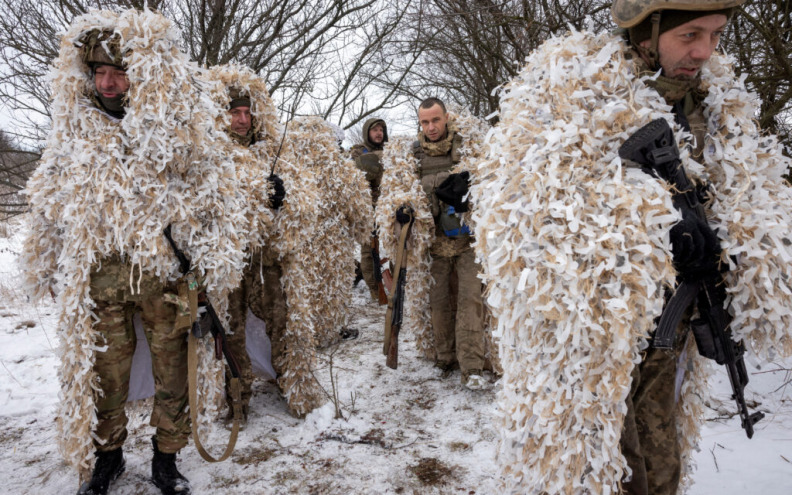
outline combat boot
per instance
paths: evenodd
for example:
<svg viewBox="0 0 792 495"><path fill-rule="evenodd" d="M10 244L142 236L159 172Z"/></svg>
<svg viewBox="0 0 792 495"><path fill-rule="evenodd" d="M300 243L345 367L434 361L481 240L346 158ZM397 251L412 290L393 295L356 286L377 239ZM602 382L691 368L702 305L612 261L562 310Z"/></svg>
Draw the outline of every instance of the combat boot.
<svg viewBox="0 0 792 495"><path fill-rule="evenodd" d="M189 482L177 469L175 463L176 453L168 454L159 451L156 439L153 436L152 440L154 453L152 461L152 481L160 490L163 495L191 495L191 487Z"/></svg>
<svg viewBox="0 0 792 495"><path fill-rule="evenodd" d="M77 495L107 495L110 484L118 478L125 471L125 462L121 447L114 450L106 452L96 452L96 460L91 479L82 484Z"/></svg>

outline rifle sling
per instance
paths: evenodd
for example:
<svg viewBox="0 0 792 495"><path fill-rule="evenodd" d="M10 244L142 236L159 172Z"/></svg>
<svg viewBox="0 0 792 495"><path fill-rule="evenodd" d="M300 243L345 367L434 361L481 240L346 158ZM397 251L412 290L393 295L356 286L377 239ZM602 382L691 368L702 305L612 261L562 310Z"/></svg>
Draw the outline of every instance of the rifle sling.
<svg viewBox="0 0 792 495"><path fill-rule="evenodd" d="M690 282L686 281L679 284L671 298L666 303L663 310L653 338L652 347L662 349L672 349L676 336L676 329L685 312L690 306L699 292L701 286L700 282Z"/></svg>
<svg viewBox="0 0 792 495"><path fill-rule="evenodd" d="M209 462L220 462L228 458L233 451L237 440L242 415L241 402L241 391L239 379L235 377L230 379L230 385L233 414L233 423L231 435L225 451L220 458L214 458L205 450L199 437L198 429L198 398L197 394L198 372L198 351L199 339L195 332L191 331L188 334L188 395L192 434L195 446L202 458ZM197 284L189 284L188 296L192 325L198 325L197 320L198 303L197 290ZM188 279L193 276L190 272Z"/></svg>
<svg viewBox="0 0 792 495"><path fill-rule="evenodd" d="M392 319L394 307L394 300L398 291L397 290L401 273L401 266L406 263L406 243L408 232L412 224L412 220L407 224L403 224L401 230L397 247L396 262L394 269L394 278L391 293L388 297L388 303L385 320L385 334L383 354L387 355L390 345L390 341L392 337Z"/></svg>

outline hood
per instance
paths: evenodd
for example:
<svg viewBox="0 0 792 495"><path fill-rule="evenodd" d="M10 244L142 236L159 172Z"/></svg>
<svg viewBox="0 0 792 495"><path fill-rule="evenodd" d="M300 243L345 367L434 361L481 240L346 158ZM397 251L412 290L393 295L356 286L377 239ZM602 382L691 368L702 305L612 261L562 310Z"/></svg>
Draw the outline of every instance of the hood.
<svg viewBox="0 0 792 495"><path fill-rule="evenodd" d="M372 151L382 149L384 145L388 140L388 136L387 127L385 121L379 118L371 118L366 121L362 129L362 133L363 143L368 151ZM368 136L369 130L375 125L380 123L384 126L384 135L383 144L379 145L370 142Z"/></svg>

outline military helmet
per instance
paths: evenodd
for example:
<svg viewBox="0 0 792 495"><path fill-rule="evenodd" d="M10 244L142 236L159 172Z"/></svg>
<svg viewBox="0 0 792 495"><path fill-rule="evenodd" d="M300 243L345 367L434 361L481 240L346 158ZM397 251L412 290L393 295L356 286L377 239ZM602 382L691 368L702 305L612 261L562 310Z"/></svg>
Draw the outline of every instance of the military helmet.
<svg viewBox="0 0 792 495"><path fill-rule="evenodd" d="M700 11L714 11L733 8L742 5L746 0L614 0L611 9L612 16L616 24L621 28L630 28L638 24L651 14L658 11L667 10Z"/></svg>
<svg viewBox="0 0 792 495"><path fill-rule="evenodd" d="M120 38L118 34L111 30L106 30L94 29L84 34L79 40L82 45L82 52L83 60L87 65L92 67L98 65L112 65L123 69L123 59L120 47Z"/></svg>

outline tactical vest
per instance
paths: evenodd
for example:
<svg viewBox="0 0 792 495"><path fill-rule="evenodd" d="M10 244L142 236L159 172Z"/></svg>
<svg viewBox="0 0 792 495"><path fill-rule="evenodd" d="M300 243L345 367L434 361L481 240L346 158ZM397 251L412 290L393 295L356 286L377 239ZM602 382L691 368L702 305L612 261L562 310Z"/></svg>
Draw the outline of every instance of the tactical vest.
<svg viewBox="0 0 792 495"><path fill-rule="evenodd" d="M418 174L423 188L429 200L436 227L436 235L454 238L466 238L470 237L468 226L462 226L459 217L450 205L447 205L438 199L435 193L436 188L450 175L451 169L462 159L458 149L462 143L462 136L457 133L453 138L450 152L439 156L428 155L417 139L413 144L413 153L418 163Z"/></svg>

